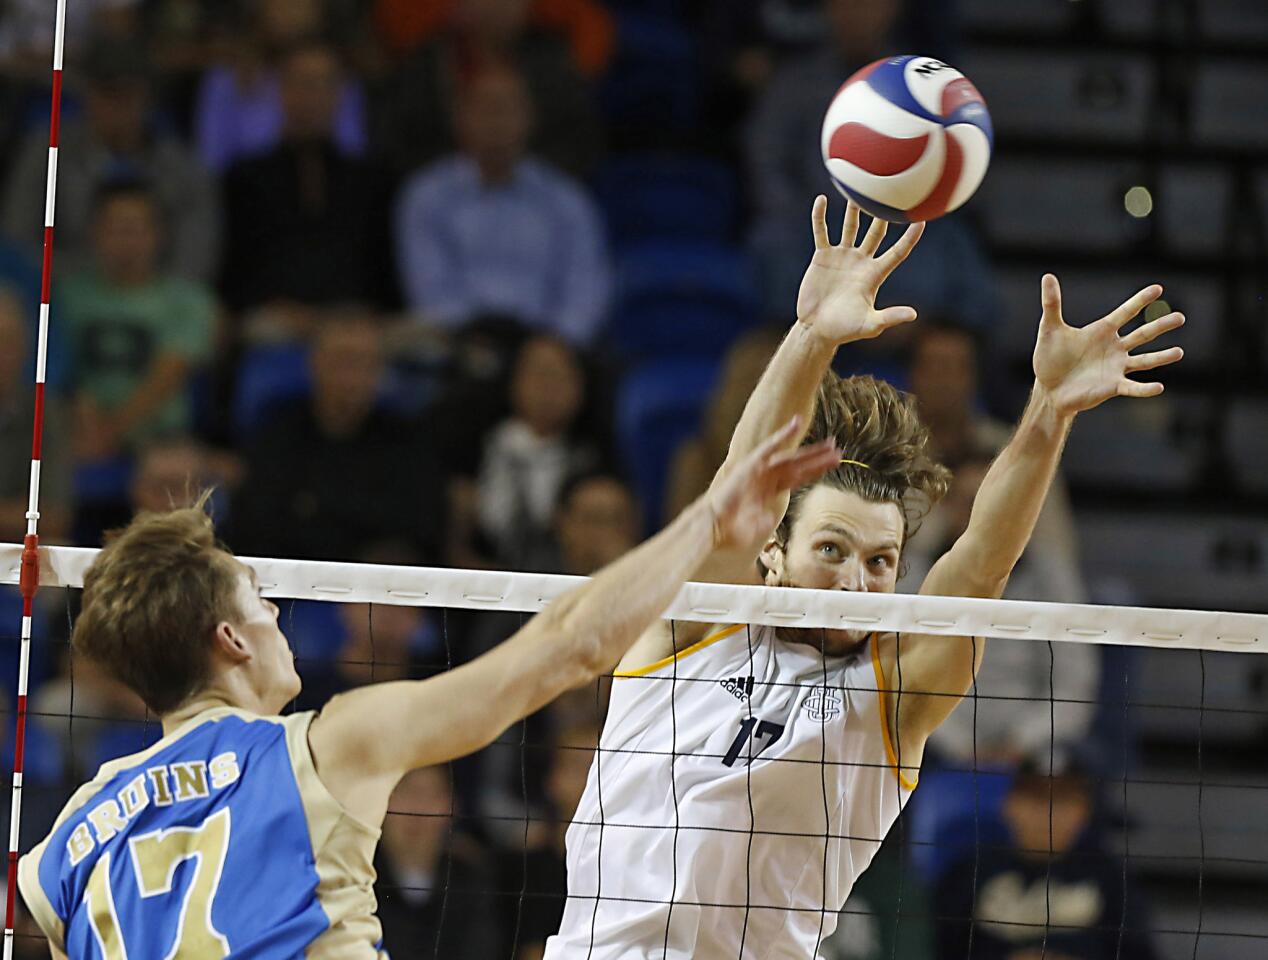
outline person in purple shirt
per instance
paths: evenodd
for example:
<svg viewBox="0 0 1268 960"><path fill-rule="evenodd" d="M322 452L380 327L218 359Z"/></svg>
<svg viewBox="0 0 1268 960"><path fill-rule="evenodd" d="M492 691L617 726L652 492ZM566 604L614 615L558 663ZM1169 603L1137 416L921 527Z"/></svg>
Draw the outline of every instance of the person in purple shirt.
<svg viewBox="0 0 1268 960"><path fill-rule="evenodd" d="M198 152L206 168L222 173L237 159L274 148L284 136L285 118L278 69L279 57L300 41L330 34L322 8L318 3L270 0L241 11L239 27L246 35L243 42L233 45L233 60L211 67L204 75L197 94L194 122ZM362 155L367 147L365 94L360 82L345 73L341 80L332 136L336 147L346 155Z"/></svg>
<svg viewBox="0 0 1268 960"><path fill-rule="evenodd" d="M515 316L530 326L553 333L581 346L591 342L604 320L612 279L598 210L579 184L560 171L525 153L532 122L532 104L523 76L507 67L480 72L459 92L456 112L460 152L416 172L403 187L396 209L396 248L398 267L407 306L427 322L455 329L477 315L494 313Z"/></svg>

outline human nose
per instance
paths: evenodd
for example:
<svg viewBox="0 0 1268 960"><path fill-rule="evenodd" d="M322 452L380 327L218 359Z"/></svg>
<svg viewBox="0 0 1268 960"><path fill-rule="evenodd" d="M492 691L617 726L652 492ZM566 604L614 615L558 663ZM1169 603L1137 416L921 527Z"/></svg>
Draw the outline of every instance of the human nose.
<svg viewBox="0 0 1268 960"><path fill-rule="evenodd" d="M840 565L837 581L837 589L862 592L866 590L866 581L863 566L856 558L851 558Z"/></svg>

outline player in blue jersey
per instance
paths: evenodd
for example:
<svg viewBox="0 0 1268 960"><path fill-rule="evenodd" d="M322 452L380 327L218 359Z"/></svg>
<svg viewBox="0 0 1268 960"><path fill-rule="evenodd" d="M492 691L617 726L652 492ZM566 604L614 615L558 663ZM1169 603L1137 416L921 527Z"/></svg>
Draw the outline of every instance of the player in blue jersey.
<svg viewBox="0 0 1268 960"><path fill-rule="evenodd" d="M277 623L278 607L262 597L253 572L216 542L210 519L200 508L141 516L108 543L87 573L73 645L139 694L162 721L164 738L143 752L109 762L69 800L50 834L20 861L21 894L58 957L93 958L370 958L383 956L375 910L372 860L390 795L405 772L472 753L493 741L507 726L614 665L705 559L719 548L754 549L777 520L771 505L778 495L824 474L841 456L831 443L784 452L801 428L795 417L717 488L699 500L667 528L532 619L508 641L478 659L432 679L371 685L336 697L319 713L277 715L300 690L291 650Z"/></svg>

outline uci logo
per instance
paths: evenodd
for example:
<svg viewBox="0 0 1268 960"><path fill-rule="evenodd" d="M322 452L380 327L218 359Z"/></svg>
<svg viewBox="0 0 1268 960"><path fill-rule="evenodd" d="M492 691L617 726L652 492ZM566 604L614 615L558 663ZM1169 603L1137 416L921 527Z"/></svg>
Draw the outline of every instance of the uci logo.
<svg viewBox="0 0 1268 960"><path fill-rule="evenodd" d="M841 712L841 699L838 693L823 687L816 687L803 703L802 708L811 719L817 722L825 722L836 718Z"/></svg>

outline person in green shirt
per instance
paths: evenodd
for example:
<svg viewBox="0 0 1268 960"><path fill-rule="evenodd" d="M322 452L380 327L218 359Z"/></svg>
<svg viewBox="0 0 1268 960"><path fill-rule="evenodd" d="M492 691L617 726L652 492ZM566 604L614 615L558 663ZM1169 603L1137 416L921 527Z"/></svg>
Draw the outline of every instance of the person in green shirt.
<svg viewBox="0 0 1268 960"><path fill-rule="evenodd" d="M935 960L933 915L929 895L919 874L906 862L902 839L897 831L888 836L865 873L859 878L841 913L836 931L822 944L821 960Z"/></svg>
<svg viewBox="0 0 1268 960"><path fill-rule="evenodd" d="M71 384L76 409L75 450L79 463L101 462L128 453L136 445L156 436L188 432L193 421L188 386L192 373L211 357L216 304L207 288L159 271L159 252L163 241L162 214L152 189L138 180L108 182L95 196L93 234L94 266L67 279L55 300L58 322L63 323L72 356Z"/></svg>

